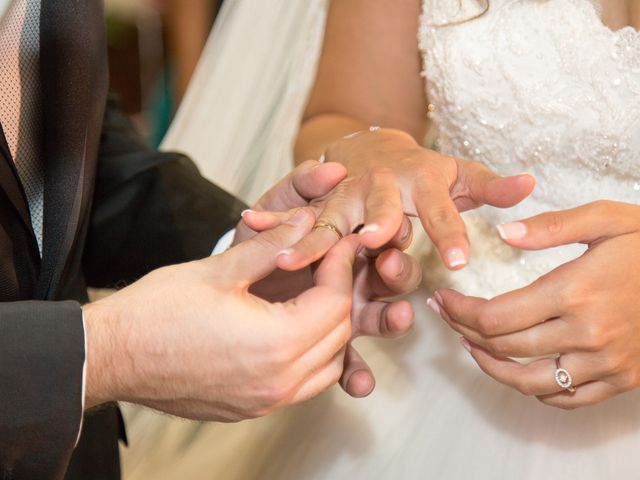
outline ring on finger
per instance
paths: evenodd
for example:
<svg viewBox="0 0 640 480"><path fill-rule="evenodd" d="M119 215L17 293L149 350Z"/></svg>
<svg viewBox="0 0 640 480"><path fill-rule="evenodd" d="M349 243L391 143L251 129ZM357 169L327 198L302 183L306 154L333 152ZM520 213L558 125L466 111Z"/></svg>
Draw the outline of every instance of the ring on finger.
<svg viewBox="0 0 640 480"><path fill-rule="evenodd" d="M555 360L556 365L555 378L557 384L562 388L570 393L574 393L576 391L576 387L573 384L573 380L571 374L565 369L561 367L560 362L560 357L557 357Z"/></svg>
<svg viewBox="0 0 640 480"><path fill-rule="evenodd" d="M316 230L322 228L329 230L336 234L338 236L339 240L343 240L344 236L340 230L336 226L329 222L325 221L319 221L314 225L313 230Z"/></svg>

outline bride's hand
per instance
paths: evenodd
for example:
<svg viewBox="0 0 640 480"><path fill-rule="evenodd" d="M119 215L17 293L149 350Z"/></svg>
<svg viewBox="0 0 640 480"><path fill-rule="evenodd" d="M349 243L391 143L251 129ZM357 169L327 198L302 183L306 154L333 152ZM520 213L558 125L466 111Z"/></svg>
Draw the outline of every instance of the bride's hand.
<svg viewBox="0 0 640 480"><path fill-rule="evenodd" d="M464 296L449 289L436 292L436 299L445 320L464 337L463 344L483 370L497 380L511 386L528 395L535 395L545 404L568 409L594 404L640 386L640 206L606 201L600 201L571 210L543 214L524 221L499 227L500 234L507 243L518 248L536 250L574 243L586 243L589 247L587 252L577 259L561 266L525 288L488 300ZM555 360L547 358L524 365L507 358L546 356L560 354L559 365L570 373L576 390L574 394L560 387L553 376L556 368Z"/></svg>
<svg viewBox="0 0 640 480"><path fill-rule="evenodd" d="M490 171L479 163L452 158L421 147L410 135L397 130L384 129L376 131L366 131L340 140L330 145L325 156L327 161L340 163L347 168L348 177L328 194L312 202L319 213L318 222L334 226L345 236L359 229L362 243L368 248L375 249L387 244L400 229L406 215L420 217L423 226L437 247L447 267L454 269L464 268L468 260L469 244L464 223L459 213L486 204L498 207L511 207L526 198L535 187L535 179L528 174L511 177L501 177ZM288 270L296 270L322 257L339 237L329 228L318 228L293 247L290 253L279 260L279 267Z"/></svg>

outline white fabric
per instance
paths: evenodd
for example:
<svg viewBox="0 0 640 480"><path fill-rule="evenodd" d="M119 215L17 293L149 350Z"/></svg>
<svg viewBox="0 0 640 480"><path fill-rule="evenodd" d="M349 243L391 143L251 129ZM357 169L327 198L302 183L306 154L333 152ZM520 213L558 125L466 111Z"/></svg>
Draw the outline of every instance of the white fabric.
<svg viewBox="0 0 640 480"><path fill-rule="evenodd" d="M27 198L33 227L41 252L42 249L43 207L44 189L40 142L41 135L39 62L40 56L40 0L15 0L8 8L0 26L0 57L2 61L0 72L0 118L7 142Z"/></svg>
<svg viewBox="0 0 640 480"><path fill-rule="evenodd" d="M6 12L7 12L10 5L13 0L0 0L0 19L4 16Z"/></svg>
<svg viewBox="0 0 640 480"><path fill-rule="evenodd" d="M438 127L440 148L445 152L483 161L504 173L530 171L538 177L539 186L532 199L515 209L506 211L484 210L467 216L474 253L469 268L453 275L444 271L432 251L423 256L428 286L413 297L418 322L412 335L398 342L363 340L356 344L377 375L377 390L368 400L352 400L336 389L308 403L264 419L238 425L210 425L193 432L193 427L175 423L145 433L159 440L152 446L142 443L147 453L153 449L148 465L136 464L135 478L150 478L160 470L164 478L287 479L471 479L636 479L640 470L640 393L631 393L591 408L570 412L552 409L499 384L483 374L458 343L458 338L424 304L434 287L451 285L464 292L488 296L524 285L555 266L580 254L579 246L538 253L524 253L503 247L493 225L554 208L566 208L600 198L640 203L640 35L629 29L614 33L602 24L589 0L518 1L492 0L490 12L480 19L459 26L435 29L429 26L476 13L476 0L454 0L426 0L419 37L424 56L429 100L435 107L432 117ZM200 109L212 109L205 99Z"/></svg>
<svg viewBox="0 0 640 480"><path fill-rule="evenodd" d="M225 252L231 247L235 238L236 229L232 229L223 235L216 244L212 253L212 256L215 256Z"/></svg>
<svg viewBox="0 0 640 480"><path fill-rule="evenodd" d="M250 204L275 183L291 169L293 144L310 86L315 76L315 69L323 33L327 0L225 1L190 88L161 148L183 151L196 161L204 175Z"/></svg>

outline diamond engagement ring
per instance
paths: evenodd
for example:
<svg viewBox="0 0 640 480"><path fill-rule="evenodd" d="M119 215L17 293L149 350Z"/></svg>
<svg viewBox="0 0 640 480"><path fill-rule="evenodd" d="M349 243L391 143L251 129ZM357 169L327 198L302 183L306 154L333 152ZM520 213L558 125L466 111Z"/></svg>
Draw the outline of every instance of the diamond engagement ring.
<svg viewBox="0 0 640 480"><path fill-rule="evenodd" d="M571 374L565 369L560 367L560 357L555 360L556 364L555 379L558 385L562 388L572 393L576 392L576 388L573 384L573 380Z"/></svg>
<svg viewBox="0 0 640 480"><path fill-rule="evenodd" d="M314 230L322 228L327 229L333 232L338 236L339 240L343 240L344 236L336 226L328 222L324 221L319 221L314 225L313 230Z"/></svg>

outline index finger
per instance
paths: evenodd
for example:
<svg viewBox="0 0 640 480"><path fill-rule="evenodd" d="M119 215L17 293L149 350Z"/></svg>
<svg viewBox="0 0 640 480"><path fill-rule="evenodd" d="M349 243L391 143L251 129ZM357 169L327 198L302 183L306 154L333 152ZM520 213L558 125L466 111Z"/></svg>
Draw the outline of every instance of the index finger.
<svg viewBox="0 0 640 480"><path fill-rule="evenodd" d="M469 297L448 289L438 290L435 295L436 301L455 321L476 331L486 336L502 335L523 330L557 317L562 316L563 312L560 290L555 283L543 277L526 287L502 294L490 300L474 297Z"/></svg>
<svg viewBox="0 0 640 480"><path fill-rule="evenodd" d="M298 270L307 266L323 257L341 238L351 234L358 222L362 212L361 201L356 199L351 200L341 195L331 195L326 202L322 211L318 216L314 227L311 232L306 235L290 248L282 252L278 259L278 267L284 270L291 271Z"/></svg>
<svg viewBox="0 0 640 480"><path fill-rule="evenodd" d="M327 253L315 272L314 279L315 286L298 296L293 302L297 309L304 312L304 318L308 320L304 329L309 329L309 323L316 325L336 324L350 316L353 292L353 268L358 251L361 247L356 235L352 235L343 239Z"/></svg>

